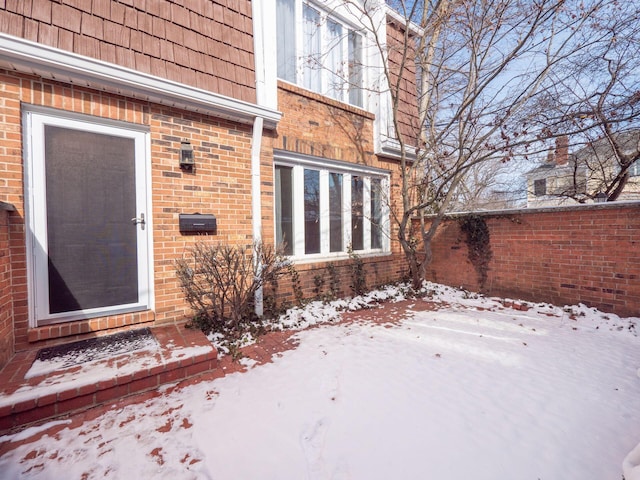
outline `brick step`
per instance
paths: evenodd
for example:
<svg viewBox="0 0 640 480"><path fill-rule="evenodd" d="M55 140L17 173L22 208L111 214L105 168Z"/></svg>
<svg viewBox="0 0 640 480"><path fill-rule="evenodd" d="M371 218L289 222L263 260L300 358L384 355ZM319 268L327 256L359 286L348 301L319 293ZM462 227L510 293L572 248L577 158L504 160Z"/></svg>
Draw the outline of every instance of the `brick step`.
<svg viewBox="0 0 640 480"><path fill-rule="evenodd" d="M201 332L187 329L179 325L169 325L152 328L151 331L158 344L158 349L137 351L30 378L24 378L36 357L38 351L18 353L0 373L0 435L40 421L48 420L86 410L96 406L155 389L162 385L176 383L215 369L218 363L217 354L211 343Z"/></svg>

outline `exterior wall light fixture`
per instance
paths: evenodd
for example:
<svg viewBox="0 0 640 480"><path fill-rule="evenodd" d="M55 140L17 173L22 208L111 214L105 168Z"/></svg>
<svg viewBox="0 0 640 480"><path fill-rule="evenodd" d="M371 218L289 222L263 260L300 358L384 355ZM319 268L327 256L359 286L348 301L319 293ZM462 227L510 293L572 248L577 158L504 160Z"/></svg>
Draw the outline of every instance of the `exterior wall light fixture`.
<svg viewBox="0 0 640 480"><path fill-rule="evenodd" d="M180 168L186 171L192 172L195 167L195 162L193 148L188 140L182 140L180 147Z"/></svg>

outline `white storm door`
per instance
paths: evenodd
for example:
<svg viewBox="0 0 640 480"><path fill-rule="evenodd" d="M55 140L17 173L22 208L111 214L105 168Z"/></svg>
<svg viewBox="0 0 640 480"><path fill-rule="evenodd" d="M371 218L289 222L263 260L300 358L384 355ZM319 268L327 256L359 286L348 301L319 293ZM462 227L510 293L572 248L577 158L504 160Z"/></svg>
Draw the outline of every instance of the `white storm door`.
<svg viewBox="0 0 640 480"><path fill-rule="evenodd" d="M91 121L36 112L26 112L26 129L29 214L30 284L30 309L33 326L128 312L150 308L150 230L147 184L148 158L148 133L143 130L91 117Z"/></svg>

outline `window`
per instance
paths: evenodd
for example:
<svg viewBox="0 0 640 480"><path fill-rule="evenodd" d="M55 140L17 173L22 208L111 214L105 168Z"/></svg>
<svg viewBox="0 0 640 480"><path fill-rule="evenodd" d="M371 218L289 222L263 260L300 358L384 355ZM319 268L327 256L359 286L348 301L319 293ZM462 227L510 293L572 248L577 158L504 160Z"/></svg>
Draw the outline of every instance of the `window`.
<svg viewBox="0 0 640 480"><path fill-rule="evenodd" d="M292 167L278 166L275 171L276 207L276 232L277 244L284 244L284 253L287 255L293 255L293 189L292 185L293 171Z"/></svg>
<svg viewBox="0 0 640 480"><path fill-rule="evenodd" d="M364 80L363 57L363 35L341 20L302 0L277 0L276 16L277 40L277 70L279 78L302 86L313 91L356 106L363 107L363 84Z"/></svg>
<svg viewBox="0 0 640 480"><path fill-rule="evenodd" d="M310 90L317 91L321 91L321 43L320 16L319 12L305 4L303 10L303 32L304 40L303 47L303 83L304 87Z"/></svg>
<svg viewBox="0 0 640 480"><path fill-rule="evenodd" d="M304 209L305 227L304 231L305 245L305 254L309 254L320 253L320 172L317 170L304 169Z"/></svg>
<svg viewBox="0 0 640 480"><path fill-rule="evenodd" d="M350 31L349 34L348 53L349 65L349 103L359 106L363 106L363 97L362 93L363 77L362 48L362 36L354 31Z"/></svg>
<svg viewBox="0 0 640 480"><path fill-rule="evenodd" d="M371 206L371 248L373 249L382 248L382 181L378 178L373 178L371 181L371 192L370 196Z"/></svg>
<svg viewBox="0 0 640 480"><path fill-rule="evenodd" d="M388 251L388 213L384 201L388 184L388 174L382 170L312 157L295 156L288 152L276 153L275 180L275 206L276 238L277 244L284 244L285 253L296 257L313 256L345 256L350 246L356 252L377 252Z"/></svg>
<svg viewBox="0 0 640 480"><path fill-rule="evenodd" d="M343 187L343 175L339 173L329 173L330 229L330 252L341 252L343 249L343 195L342 191Z"/></svg>
<svg viewBox="0 0 640 480"><path fill-rule="evenodd" d="M640 160L636 160L629 168L629 175L632 176L640 176Z"/></svg>
<svg viewBox="0 0 640 480"><path fill-rule="evenodd" d="M535 196L542 196L546 195L546 179L537 179L539 180L534 180L534 192Z"/></svg>
<svg viewBox="0 0 640 480"><path fill-rule="evenodd" d="M294 0L278 0L276 13L277 43L277 71L278 77L287 81L292 82L296 82L296 60L295 43L290 41L288 33L295 31Z"/></svg>
<svg viewBox="0 0 640 480"><path fill-rule="evenodd" d="M351 196L352 206L351 210L352 222L351 228L352 242L353 251L362 250L364 245L363 240L364 215L363 202L364 197L363 184L363 178L359 176L352 176L351 187Z"/></svg>

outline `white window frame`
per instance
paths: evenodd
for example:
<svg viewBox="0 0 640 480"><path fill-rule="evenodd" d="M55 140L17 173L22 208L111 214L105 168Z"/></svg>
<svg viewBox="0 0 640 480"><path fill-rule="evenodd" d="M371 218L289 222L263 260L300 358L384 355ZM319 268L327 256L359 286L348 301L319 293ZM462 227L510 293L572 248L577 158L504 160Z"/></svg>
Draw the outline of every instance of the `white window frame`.
<svg viewBox="0 0 640 480"><path fill-rule="evenodd" d="M296 75L295 84L306 89L305 73L316 72L320 74L320 91L310 90L322 95L350 105L349 70L349 34L352 32L361 37L361 50L360 54L363 64L361 70L361 83L359 87L364 93L367 83L366 46L367 36L363 30L357 26L357 19L346 20L349 15L347 8L343 15L337 15L336 8L328 10L326 6L318 2L299 0L294 0L294 15L296 28L294 34L295 41ZM319 22L321 30L320 48L321 56L320 62L322 66L315 68L309 68L306 63L310 60L305 58L304 17L304 5L319 13L320 18ZM327 63L330 57L328 53L331 39L327 29L329 20L341 25L342 30L340 42L342 64L337 76L343 79L344 83L337 98L330 93L335 89L330 83L334 75ZM360 96L362 105L352 105L358 108L367 109L366 96L363 92Z"/></svg>
<svg viewBox="0 0 640 480"><path fill-rule="evenodd" d="M363 192L363 246L371 246L371 179L376 178L381 180L381 248L374 249L370 248L354 251L359 255L390 254L390 232L388 200L389 196L389 171L381 169L310 156L306 156L284 151L274 151L274 166L283 166L292 168L293 211L293 254L289 257L296 261L316 261L348 258L348 247L351 243L352 220L351 183L352 176L362 176L364 181ZM320 171L319 183L320 187L320 253L305 254L304 195L304 169ZM330 222L329 173L342 173L342 218L343 250L339 252L330 252ZM278 228L274 223L274 229Z"/></svg>

